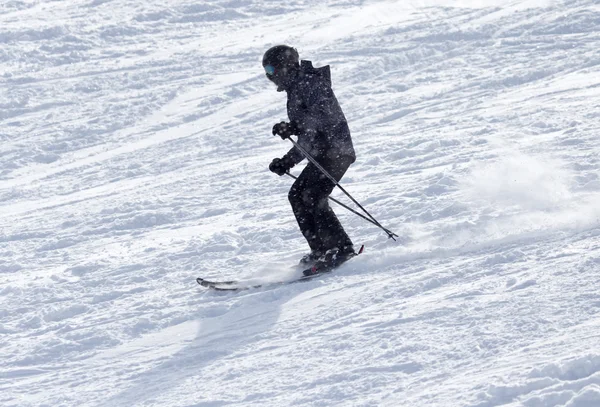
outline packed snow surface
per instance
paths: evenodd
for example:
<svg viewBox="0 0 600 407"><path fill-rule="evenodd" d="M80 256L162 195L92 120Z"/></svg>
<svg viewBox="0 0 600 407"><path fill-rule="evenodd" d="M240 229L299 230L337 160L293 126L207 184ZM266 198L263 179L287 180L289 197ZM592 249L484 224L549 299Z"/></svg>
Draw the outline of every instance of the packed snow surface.
<svg viewBox="0 0 600 407"><path fill-rule="evenodd" d="M300 0L287 2L260 0L2 0L0 10L0 406L152 407L235 406L456 406L600 407L600 5L597 0L424 0L420 1ZM331 274L308 282L222 294L197 286L195 277L266 282L292 279L298 273L291 268L307 250L286 198L292 180L268 172L270 159L283 155L292 145L270 134L273 123L286 119L285 98L265 77L260 63L263 51L279 43L291 44L317 66L331 65L334 89L350 123L358 158L341 183L385 226L401 236L395 243L376 227L339 207L334 208L356 244L365 244L366 252ZM338 190L333 197L350 203Z"/></svg>

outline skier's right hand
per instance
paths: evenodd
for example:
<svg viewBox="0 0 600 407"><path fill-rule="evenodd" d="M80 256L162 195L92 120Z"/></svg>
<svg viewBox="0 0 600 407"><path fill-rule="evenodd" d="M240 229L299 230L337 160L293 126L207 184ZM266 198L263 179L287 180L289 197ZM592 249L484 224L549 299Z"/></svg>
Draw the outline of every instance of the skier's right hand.
<svg viewBox="0 0 600 407"><path fill-rule="evenodd" d="M273 126L272 133L274 135L278 135L284 140L297 133L298 129L296 123L293 121L288 123L283 121L278 123Z"/></svg>
<svg viewBox="0 0 600 407"><path fill-rule="evenodd" d="M274 173L280 176L284 175L287 172L293 167L293 164L291 163L285 157L283 158L274 158L269 166L269 170Z"/></svg>

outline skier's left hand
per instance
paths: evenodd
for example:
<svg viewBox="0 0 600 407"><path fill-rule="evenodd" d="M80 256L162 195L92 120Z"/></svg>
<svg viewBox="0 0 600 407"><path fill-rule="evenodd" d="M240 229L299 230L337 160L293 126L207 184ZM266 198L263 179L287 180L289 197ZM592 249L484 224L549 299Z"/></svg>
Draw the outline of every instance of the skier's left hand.
<svg viewBox="0 0 600 407"><path fill-rule="evenodd" d="M273 126L272 133L274 135L278 135L284 140L288 138L292 135L296 134L297 130L297 126L293 121L289 123L281 121L283 122L278 123Z"/></svg>
<svg viewBox="0 0 600 407"><path fill-rule="evenodd" d="M289 163L291 162L285 157L283 158L274 158L269 166L269 170L274 173L280 176L284 175L287 172L293 167L293 163Z"/></svg>

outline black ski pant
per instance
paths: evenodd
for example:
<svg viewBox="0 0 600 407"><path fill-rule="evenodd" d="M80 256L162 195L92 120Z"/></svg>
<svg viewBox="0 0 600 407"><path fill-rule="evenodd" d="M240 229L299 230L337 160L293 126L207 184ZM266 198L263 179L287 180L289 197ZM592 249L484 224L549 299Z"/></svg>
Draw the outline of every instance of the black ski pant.
<svg viewBox="0 0 600 407"><path fill-rule="evenodd" d="M312 250L323 252L335 247L342 248L346 246L352 246L352 242L340 223L337 217L329 205L328 198L336 185L320 171L313 163L309 162L292 186L289 193L288 197L300 229ZM354 161L352 157L341 156L333 160L322 160L317 157L317 162L334 178L339 181Z"/></svg>

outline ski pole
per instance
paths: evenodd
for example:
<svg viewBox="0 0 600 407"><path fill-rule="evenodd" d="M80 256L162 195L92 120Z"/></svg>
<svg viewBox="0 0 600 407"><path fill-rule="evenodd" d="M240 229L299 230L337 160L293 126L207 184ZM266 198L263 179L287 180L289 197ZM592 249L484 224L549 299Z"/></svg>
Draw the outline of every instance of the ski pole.
<svg viewBox="0 0 600 407"><path fill-rule="evenodd" d="M327 198L339 205L360 217L376 226L380 227L380 225L377 225L374 221L360 213L349 207L341 202L330 196ZM287 175L294 179L297 179L297 177L288 172L286 172L286 176ZM384 228L385 232L394 235L395 237L399 237L390 231Z"/></svg>
<svg viewBox="0 0 600 407"><path fill-rule="evenodd" d="M308 152L295 141L291 137L287 137L299 151L312 163L328 178L339 188L343 191L345 195L349 197L355 204L367 214L372 221L372 223L384 230L388 236L390 238L396 241L395 237L399 236L385 228L357 201L342 187L336 179L332 176L317 162L315 158L311 156Z"/></svg>

